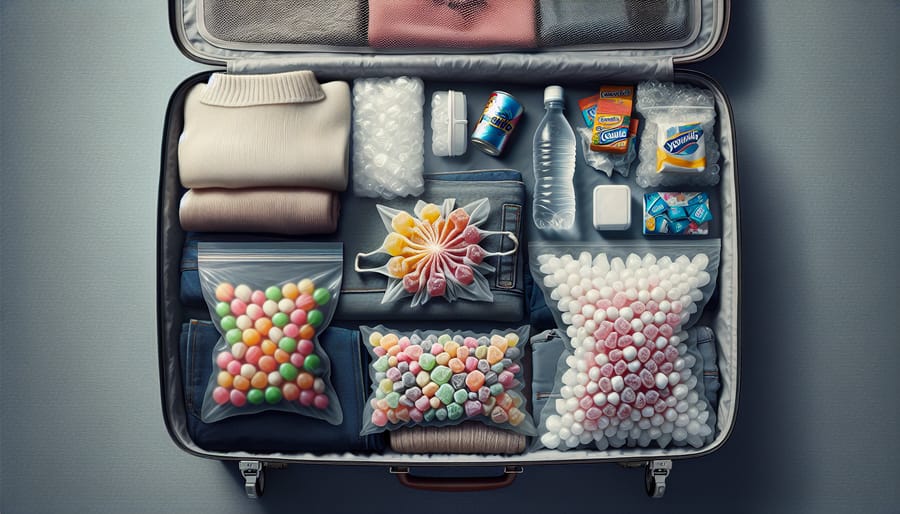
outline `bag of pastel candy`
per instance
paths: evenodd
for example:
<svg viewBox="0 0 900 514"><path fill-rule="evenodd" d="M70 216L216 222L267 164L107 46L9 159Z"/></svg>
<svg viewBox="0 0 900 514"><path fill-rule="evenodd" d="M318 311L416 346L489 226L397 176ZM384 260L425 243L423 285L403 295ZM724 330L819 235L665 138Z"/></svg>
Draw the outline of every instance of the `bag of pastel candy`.
<svg viewBox="0 0 900 514"><path fill-rule="evenodd" d="M329 324L337 303L342 277L342 244L281 242L268 243L238 242L223 243L199 242L198 261L202 293L214 323L222 335L211 356L214 365L201 410L201 419L205 422L214 422L231 416L278 410L296 413L338 424L342 421L342 411L330 380L330 362L318 341L318 336Z"/></svg>
<svg viewBox="0 0 900 514"><path fill-rule="evenodd" d="M540 415L540 446L564 450L592 445L599 449L655 445L663 448L668 445L701 447L712 433L703 386L702 368L688 341L687 329L699 320L715 288L720 254L719 239L664 244L616 243L569 245L535 243L530 245L531 269L569 346L559 360L554 387L557 400L547 403Z"/></svg>
<svg viewBox="0 0 900 514"><path fill-rule="evenodd" d="M523 347L529 342L530 327L481 333L437 330L406 332L393 330L380 325L376 327L360 327L363 343L371 354L370 375L373 389L363 415L362 435L404 427L421 426L439 427L459 424L471 420L530 436L536 435L534 422L526 407L523 391L525 381L521 361L524 355Z"/></svg>

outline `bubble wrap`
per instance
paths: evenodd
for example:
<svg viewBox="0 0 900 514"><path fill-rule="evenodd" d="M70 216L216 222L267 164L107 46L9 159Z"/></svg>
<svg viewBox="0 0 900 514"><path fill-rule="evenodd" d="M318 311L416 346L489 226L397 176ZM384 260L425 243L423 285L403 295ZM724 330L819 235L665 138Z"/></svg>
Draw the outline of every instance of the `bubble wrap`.
<svg viewBox="0 0 900 514"><path fill-rule="evenodd" d="M716 185L719 181L719 149L715 134L715 103L712 93L705 89L679 84L649 81L638 84L636 95L636 109L644 118L644 126L638 151L639 163L636 170L636 183L643 188L662 186L690 186L699 187ZM697 173L657 173L658 130L663 127L695 122L702 125L706 156L705 170Z"/></svg>
<svg viewBox="0 0 900 514"><path fill-rule="evenodd" d="M421 79L409 77L361 79L354 81L353 96L353 177L354 191L357 196L391 198L421 195L424 189L423 169L424 165L424 85Z"/></svg>

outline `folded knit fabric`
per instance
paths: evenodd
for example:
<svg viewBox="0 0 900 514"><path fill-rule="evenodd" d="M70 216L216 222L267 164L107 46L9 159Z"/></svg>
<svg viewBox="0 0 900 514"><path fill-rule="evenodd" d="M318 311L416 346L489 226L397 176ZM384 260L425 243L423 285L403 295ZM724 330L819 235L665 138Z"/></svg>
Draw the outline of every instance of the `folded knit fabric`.
<svg viewBox="0 0 900 514"><path fill-rule="evenodd" d="M218 73L212 75L208 84L198 84L187 95L184 111L184 126L179 143L179 171L182 184L190 188L305 187L342 191L346 189L348 177L348 154L351 116L349 84L337 81L319 84L311 71L300 71L267 75L234 75Z"/></svg>
<svg viewBox="0 0 900 514"><path fill-rule="evenodd" d="M294 235L330 233L336 231L339 214L339 199L336 193L324 190L287 188L266 188L233 190L213 188L189 190L182 198L179 211L181 225L184 231L213 232L262 232Z"/></svg>
<svg viewBox="0 0 900 514"><path fill-rule="evenodd" d="M411 48L420 47L476 48L506 47L521 48L534 47L536 43L535 10L533 0L369 0L369 44L373 47Z"/></svg>
<svg viewBox="0 0 900 514"><path fill-rule="evenodd" d="M449 453L514 454L521 453L525 450L526 436L498 428L487 426L478 422L468 422L460 425L440 427L420 427L404 428L390 432L390 445L392 450L399 453Z"/></svg>
<svg viewBox="0 0 900 514"><path fill-rule="evenodd" d="M691 34L691 3L680 0L539 0L540 42L542 47L590 44L663 42L683 40Z"/></svg>
<svg viewBox="0 0 900 514"><path fill-rule="evenodd" d="M365 12L366 0L203 0L203 27L215 38L230 42L264 43L281 43L327 45L366 46L366 21Z"/></svg>

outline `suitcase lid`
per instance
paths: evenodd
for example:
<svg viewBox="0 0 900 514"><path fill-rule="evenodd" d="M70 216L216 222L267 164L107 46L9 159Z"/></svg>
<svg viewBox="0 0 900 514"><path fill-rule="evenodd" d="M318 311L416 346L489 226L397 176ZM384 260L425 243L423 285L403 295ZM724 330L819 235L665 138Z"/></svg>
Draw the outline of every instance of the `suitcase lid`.
<svg viewBox="0 0 900 514"><path fill-rule="evenodd" d="M674 65L701 61L716 52L725 39L730 13L730 0L169 0L170 29L178 47L193 61L226 67L231 73L261 73L303 68L340 75L352 72L354 76L415 74L432 78L463 75L468 78L546 79L549 74L558 79L571 78L632 76L665 78L671 76Z"/></svg>

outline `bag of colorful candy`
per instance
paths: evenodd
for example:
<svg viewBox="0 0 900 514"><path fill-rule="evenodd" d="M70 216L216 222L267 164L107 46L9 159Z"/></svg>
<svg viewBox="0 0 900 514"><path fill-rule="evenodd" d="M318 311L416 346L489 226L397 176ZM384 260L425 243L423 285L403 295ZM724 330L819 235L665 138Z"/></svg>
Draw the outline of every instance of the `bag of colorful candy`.
<svg viewBox="0 0 900 514"><path fill-rule="evenodd" d="M337 303L342 277L342 243L214 243L200 242L198 260L203 295L214 323L222 335L211 356L214 365L201 410L203 422L214 422L231 416L278 410L296 413L338 424L342 421L342 412L330 380L330 362L318 341L318 336L329 324Z"/></svg>
<svg viewBox="0 0 900 514"><path fill-rule="evenodd" d="M592 445L598 449L669 444L703 446L712 430L703 388L702 369L696 357L689 354L687 329L699 320L714 290L720 255L719 239L666 244L616 243L569 245L534 243L529 248L532 257L531 270L569 346L559 360L554 389L559 398L545 406L539 424L539 446L564 450Z"/></svg>
<svg viewBox="0 0 900 514"><path fill-rule="evenodd" d="M460 300L493 302L493 295L485 275L494 272L495 268L483 261L486 257L510 255L518 251L518 240L512 232L483 230L478 227L487 220L490 213L490 204L487 197L456 208L456 200L451 198L439 205L418 201L412 214L382 205L376 207L388 233L381 247L371 252L357 255L355 265L356 272L375 272L386 276L389 280L381 303L386 303L410 296L412 308L426 304L431 298L442 297L449 302ZM492 236L508 237L513 243L512 249L502 252L488 252L479 244L483 239ZM379 266L372 268L362 268L359 260L378 256L389 256L388 260Z"/></svg>
<svg viewBox="0 0 900 514"><path fill-rule="evenodd" d="M526 325L514 330L494 330L489 333L481 333L439 330L404 332L380 326L360 328L362 339L373 360L369 368L373 391L364 409L361 435L414 426L449 426L472 420L525 435L536 435L534 422L525 405L524 376L521 361L524 355L523 347L528 343L530 328Z"/></svg>

